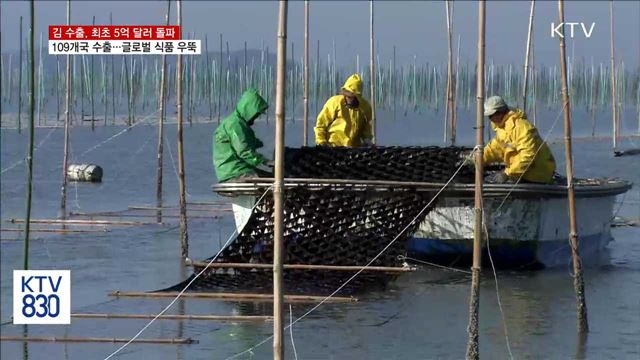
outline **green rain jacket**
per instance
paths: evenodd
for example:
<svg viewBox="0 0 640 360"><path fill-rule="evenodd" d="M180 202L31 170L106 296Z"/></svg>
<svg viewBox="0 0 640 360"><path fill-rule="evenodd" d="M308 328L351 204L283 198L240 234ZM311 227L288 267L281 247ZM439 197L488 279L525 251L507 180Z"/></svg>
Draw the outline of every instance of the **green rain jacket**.
<svg viewBox="0 0 640 360"><path fill-rule="evenodd" d="M250 128L256 118L268 108L266 101L253 89L248 89L241 97L234 112L225 118L215 131L213 139L213 159L215 170L220 183L233 178L252 173L256 167L266 162L266 158L255 150L264 145L255 135L254 131Z"/></svg>

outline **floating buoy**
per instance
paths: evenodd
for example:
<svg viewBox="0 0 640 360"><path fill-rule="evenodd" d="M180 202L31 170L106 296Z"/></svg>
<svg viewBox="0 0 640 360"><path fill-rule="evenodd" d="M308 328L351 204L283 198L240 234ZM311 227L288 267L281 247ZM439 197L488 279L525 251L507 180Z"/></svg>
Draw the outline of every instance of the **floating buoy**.
<svg viewBox="0 0 640 360"><path fill-rule="evenodd" d="M94 164L73 164L68 166L67 171L67 175L70 181L76 181L101 182L103 173L102 167Z"/></svg>

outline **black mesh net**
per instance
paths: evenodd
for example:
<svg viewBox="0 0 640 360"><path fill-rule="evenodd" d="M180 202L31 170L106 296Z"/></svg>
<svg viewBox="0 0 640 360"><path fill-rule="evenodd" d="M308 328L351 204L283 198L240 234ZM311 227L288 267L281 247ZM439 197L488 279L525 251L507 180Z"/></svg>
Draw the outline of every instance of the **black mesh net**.
<svg viewBox="0 0 640 360"><path fill-rule="evenodd" d="M306 178L331 179L406 181L423 182L444 182L450 179L457 169L462 155L472 148L428 146L430 147L384 147L368 148L318 147L286 148L285 153L285 176L289 178ZM473 182L473 169L465 167L459 173L455 180L459 182Z"/></svg>
<svg viewBox="0 0 640 360"><path fill-rule="evenodd" d="M371 266L400 266L398 256L405 253L407 240L434 204L432 192L419 192L401 187L379 191L374 189L362 190L337 186L331 186L318 190L299 188L287 189L285 193L284 220L284 264L339 265L365 266L375 258ZM286 148L286 177L291 178L302 178L445 182L453 176L458 168L463 148L416 147L358 148ZM253 263L268 264L273 262L273 197L269 193L255 206L247 223L236 238L223 250L215 261L223 263ZM272 284L272 270L226 269L209 268L189 287L191 291L248 291L270 292ZM284 270L285 293L309 293L320 294L331 293L354 273L320 270ZM340 293L347 294L384 285L393 275L363 272ZM454 182L467 182L473 174L470 169L462 168ZM164 290L182 289L184 283Z"/></svg>

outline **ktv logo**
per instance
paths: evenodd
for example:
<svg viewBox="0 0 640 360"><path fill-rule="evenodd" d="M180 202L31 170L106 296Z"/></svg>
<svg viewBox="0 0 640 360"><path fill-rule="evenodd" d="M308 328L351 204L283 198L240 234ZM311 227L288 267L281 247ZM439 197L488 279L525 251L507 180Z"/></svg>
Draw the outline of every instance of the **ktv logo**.
<svg viewBox="0 0 640 360"><path fill-rule="evenodd" d="M14 270L13 275L13 324L70 324L70 270Z"/></svg>
<svg viewBox="0 0 640 360"><path fill-rule="evenodd" d="M595 22L592 22L588 30L586 24L583 22L564 22L556 25L553 21L551 24L551 37L553 38L557 36L561 38L565 38L566 32L563 27L569 27L569 37L573 39L576 35L575 28L578 26L585 38L589 38L592 36L595 26ZM577 36L580 36L580 32L578 32Z"/></svg>

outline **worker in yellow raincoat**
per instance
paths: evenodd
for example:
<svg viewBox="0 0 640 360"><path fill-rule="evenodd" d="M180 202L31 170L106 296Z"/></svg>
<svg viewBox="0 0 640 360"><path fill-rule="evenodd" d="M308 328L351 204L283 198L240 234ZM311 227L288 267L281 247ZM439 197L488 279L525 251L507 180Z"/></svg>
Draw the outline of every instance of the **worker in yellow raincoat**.
<svg viewBox="0 0 640 360"><path fill-rule="evenodd" d="M358 74L354 74L349 77L343 86L339 95L336 95L328 99L320 113L318 114L315 129L314 127L316 146L333 146L356 147L370 144L372 139L372 110L370 105L362 96L362 80Z"/></svg>
<svg viewBox="0 0 640 360"><path fill-rule="evenodd" d="M483 160L486 164L497 163L504 163L506 167L504 171L496 173L489 181L496 183L503 183L520 181L538 183L551 183L556 167L555 161L551 151L547 145L541 138L536 128L528 121L524 112L518 109L511 109L500 96L492 96L484 103L484 115L489 117L493 129L497 135L485 146L483 154Z"/></svg>

